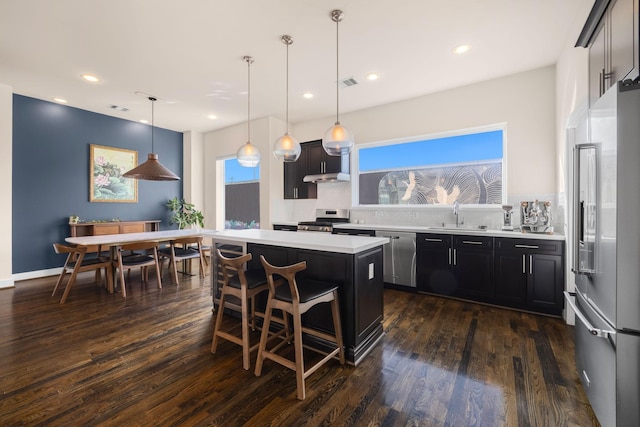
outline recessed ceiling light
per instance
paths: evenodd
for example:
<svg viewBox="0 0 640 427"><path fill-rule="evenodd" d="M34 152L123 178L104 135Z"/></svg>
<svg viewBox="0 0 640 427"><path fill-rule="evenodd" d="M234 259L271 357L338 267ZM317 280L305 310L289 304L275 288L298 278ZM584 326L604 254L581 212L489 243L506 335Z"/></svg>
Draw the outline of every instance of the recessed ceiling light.
<svg viewBox="0 0 640 427"><path fill-rule="evenodd" d="M61 98L53 98L54 101L60 103L64 103L62 104L69 102L65 99Z"/></svg>
<svg viewBox="0 0 640 427"><path fill-rule="evenodd" d="M207 116L209 119L213 120L217 119L217 116L213 114L211 114Z"/></svg>
<svg viewBox="0 0 640 427"><path fill-rule="evenodd" d="M100 82L100 79L96 76L92 74L86 73L81 76L84 80L94 83Z"/></svg>
<svg viewBox="0 0 640 427"><path fill-rule="evenodd" d="M368 74L367 74L366 78L371 81L375 81L375 80L379 79L380 75L377 73L370 73Z"/></svg>
<svg viewBox="0 0 640 427"><path fill-rule="evenodd" d="M453 49L453 52L457 54L462 54L467 52L470 50L471 46L467 44L463 44L458 46Z"/></svg>
<svg viewBox="0 0 640 427"><path fill-rule="evenodd" d="M303 96L306 99L311 99L315 96L313 95L315 94L309 92L303 93L302 97Z"/></svg>
<svg viewBox="0 0 640 427"><path fill-rule="evenodd" d="M143 119L142 119L138 121L141 123L146 124L150 123L147 121L149 120Z"/></svg>

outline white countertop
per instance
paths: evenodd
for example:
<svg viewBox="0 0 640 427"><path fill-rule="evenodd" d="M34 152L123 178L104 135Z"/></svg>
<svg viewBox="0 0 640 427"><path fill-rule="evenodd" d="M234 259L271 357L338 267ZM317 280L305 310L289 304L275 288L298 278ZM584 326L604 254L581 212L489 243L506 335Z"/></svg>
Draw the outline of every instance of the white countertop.
<svg viewBox="0 0 640 427"><path fill-rule="evenodd" d="M243 243L251 243L322 251L339 253L354 254L388 243L389 238L337 235L325 232L297 232L273 230L253 229L246 230L225 230L216 232L210 236L215 241L223 241Z"/></svg>
<svg viewBox="0 0 640 427"><path fill-rule="evenodd" d="M379 230L400 231L423 233L432 233L462 235L472 235L498 237L532 239L565 240L565 236L560 234L551 234L525 233L518 231L508 231L488 229L482 230L475 228L462 226L458 228L430 226L393 225L373 224L365 224L348 223L344 224L334 224L333 227L337 229Z"/></svg>
<svg viewBox="0 0 640 427"><path fill-rule="evenodd" d="M101 245L106 246L113 246L142 241L146 240L161 241L167 241L180 238L199 236L208 237L212 237L216 230L202 229L183 229L179 230L174 229L170 230L156 231L133 233L83 236L77 237L68 237L64 240L69 243L85 246Z"/></svg>

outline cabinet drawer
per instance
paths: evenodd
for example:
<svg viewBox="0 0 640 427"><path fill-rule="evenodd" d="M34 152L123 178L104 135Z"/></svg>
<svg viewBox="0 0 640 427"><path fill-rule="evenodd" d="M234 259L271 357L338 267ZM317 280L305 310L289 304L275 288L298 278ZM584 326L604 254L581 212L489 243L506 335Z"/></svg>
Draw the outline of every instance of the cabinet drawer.
<svg viewBox="0 0 640 427"><path fill-rule="evenodd" d="M450 247L452 239L450 234L435 234L417 233L416 238L416 244L423 247L432 246L441 246Z"/></svg>
<svg viewBox="0 0 640 427"><path fill-rule="evenodd" d="M145 231L145 227L144 223L138 223L136 224L122 224L120 229L120 233L136 233L143 232Z"/></svg>
<svg viewBox="0 0 640 427"><path fill-rule="evenodd" d="M496 246L496 251L511 251L542 253L560 255L563 253L563 241L543 240L523 239L501 238L495 238Z"/></svg>
<svg viewBox="0 0 640 427"><path fill-rule="evenodd" d="M103 225L94 225L93 228L93 235L101 235L120 234L119 228L120 230L120 228L119 224L107 224Z"/></svg>
<svg viewBox="0 0 640 427"><path fill-rule="evenodd" d="M459 248L464 247L468 249L482 249L484 250L493 248L494 238L489 236L474 236L458 235L454 235L453 238L454 246Z"/></svg>

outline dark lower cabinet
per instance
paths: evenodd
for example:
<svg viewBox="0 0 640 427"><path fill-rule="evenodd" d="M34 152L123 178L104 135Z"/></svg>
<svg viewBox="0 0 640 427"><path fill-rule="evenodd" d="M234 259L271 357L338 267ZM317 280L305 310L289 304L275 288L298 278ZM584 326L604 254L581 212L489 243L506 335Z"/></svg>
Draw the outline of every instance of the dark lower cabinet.
<svg viewBox="0 0 640 427"><path fill-rule="evenodd" d="M564 242L560 241L496 238L496 246L495 267L496 277L495 298L497 303L513 307L553 315L560 316L564 307L564 301L562 294L564 287Z"/></svg>
<svg viewBox="0 0 640 427"><path fill-rule="evenodd" d="M383 334L382 324L383 316L383 254L381 246L355 254L348 254L247 243L247 252L252 253L251 268L262 268L260 255L264 256L271 264L281 266L293 264L302 261L307 261L307 269L297 274L319 280L330 281L339 285L340 309L343 335L345 347L345 354L348 361L357 365ZM333 333L333 326L330 306L326 304L319 304L303 315L303 321L305 325ZM321 341L314 344L322 346Z"/></svg>
<svg viewBox="0 0 640 427"><path fill-rule="evenodd" d="M417 287L418 291L428 292L437 294L490 302L493 296L493 237L418 233L417 238L416 267Z"/></svg>
<svg viewBox="0 0 640 427"><path fill-rule="evenodd" d="M433 293L449 296L453 295L456 287L456 282L451 267L451 235L439 234L428 234L418 233L416 236L416 286L418 291Z"/></svg>
<svg viewBox="0 0 640 427"><path fill-rule="evenodd" d="M563 241L496 237L421 233L417 233L416 274L418 291L446 296L455 297L557 316L561 316L564 305L562 294L564 287L564 245Z"/></svg>

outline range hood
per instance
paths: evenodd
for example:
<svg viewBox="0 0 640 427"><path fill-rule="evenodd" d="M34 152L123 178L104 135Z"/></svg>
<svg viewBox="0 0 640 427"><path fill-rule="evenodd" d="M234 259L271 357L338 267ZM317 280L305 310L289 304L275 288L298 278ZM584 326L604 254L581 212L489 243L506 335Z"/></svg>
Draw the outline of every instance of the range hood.
<svg viewBox="0 0 640 427"><path fill-rule="evenodd" d="M324 182L346 182L350 181L350 175L346 173L339 172L335 173L328 173L322 174L308 175L303 178L303 182L321 183Z"/></svg>

